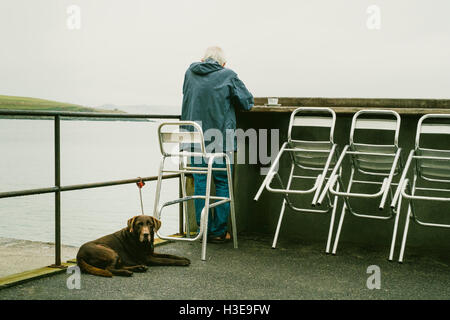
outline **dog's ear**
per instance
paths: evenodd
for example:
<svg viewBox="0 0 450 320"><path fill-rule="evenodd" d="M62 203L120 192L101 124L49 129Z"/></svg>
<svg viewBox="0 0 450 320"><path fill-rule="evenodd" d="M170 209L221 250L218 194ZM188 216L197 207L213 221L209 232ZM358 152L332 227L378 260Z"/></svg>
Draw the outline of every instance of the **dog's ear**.
<svg viewBox="0 0 450 320"><path fill-rule="evenodd" d="M156 217L151 217L153 221L153 226L156 231L158 231L160 229L161 225L161 221L155 218Z"/></svg>
<svg viewBox="0 0 450 320"><path fill-rule="evenodd" d="M133 228L135 220L138 216L134 216L134 217L129 219L127 222L127 228L130 233L134 232L133 231Z"/></svg>

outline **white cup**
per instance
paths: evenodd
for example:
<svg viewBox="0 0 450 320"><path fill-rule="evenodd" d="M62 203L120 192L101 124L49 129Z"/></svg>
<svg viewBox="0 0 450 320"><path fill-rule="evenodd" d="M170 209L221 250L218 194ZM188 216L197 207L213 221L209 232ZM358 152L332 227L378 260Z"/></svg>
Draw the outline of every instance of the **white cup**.
<svg viewBox="0 0 450 320"><path fill-rule="evenodd" d="M268 100L268 105L277 105L278 103L278 98L269 97Z"/></svg>

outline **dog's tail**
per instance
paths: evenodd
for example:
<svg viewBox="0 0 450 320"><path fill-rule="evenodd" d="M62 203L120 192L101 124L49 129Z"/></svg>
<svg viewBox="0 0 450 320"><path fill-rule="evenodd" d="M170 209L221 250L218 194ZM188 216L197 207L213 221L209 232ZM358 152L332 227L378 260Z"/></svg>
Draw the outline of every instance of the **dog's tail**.
<svg viewBox="0 0 450 320"><path fill-rule="evenodd" d="M82 259L80 258L81 259L77 259L77 263L81 270L85 272L90 274L95 275L106 277L112 277L113 275L110 271L103 269L95 267L87 263Z"/></svg>

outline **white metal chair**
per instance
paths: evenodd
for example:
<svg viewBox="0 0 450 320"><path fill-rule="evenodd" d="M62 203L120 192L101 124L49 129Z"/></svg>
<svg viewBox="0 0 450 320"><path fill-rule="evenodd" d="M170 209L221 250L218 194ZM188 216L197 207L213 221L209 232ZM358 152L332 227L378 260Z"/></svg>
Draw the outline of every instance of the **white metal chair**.
<svg viewBox="0 0 450 320"><path fill-rule="evenodd" d="M339 239L345 215L347 210L356 217L374 219L388 220L396 216L391 244L390 259L392 260L397 228L399 208L390 208L388 214L382 215L365 214L357 213L350 204L350 198L365 199L380 199L378 207L380 211L384 209L387 197L392 193L393 178L402 170L401 158L401 150L398 146L398 138L400 127L400 116L395 111L387 110L361 110L354 115L352 119L349 144L344 147L331 175L317 202L319 206L328 192L344 199L342 210L332 253L336 254ZM344 185L341 168L346 157L350 158L351 171L347 186ZM369 186L380 186L375 193L368 193L363 189ZM377 142L361 142L364 134ZM388 144L380 144L377 139L372 138L383 136ZM339 191L338 186L345 191Z"/></svg>
<svg viewBox="0 0 450 320"><path fill-rule="evenodd" d="M316 214L325 213L332 211L331 216L326 249L327 254L329 252L337 202L337 197L332 201L330 195L328 198L327 208L321 209L314 209L319 195L322 190L323 185L337 160L337 145L333 142L333 138L336 118L335 112L329 108L300 107L292 112L288 129L288 139L282 146L278 154L272 164L267 175L255 196L254 200L257 201L265 188L269 192L282 194L284 198L282 204L278 221L272 245L274 249L276 246L284 213L287 205L295 212ZM309 140L299 140L293 138L293 130L297 128L305 128L328 131L326 140L321 140L312 135ZM291 164L286 186L285 187L278 171L279 164L282 154L288 153ZM309 206L296 207L291 200L290 196L299 196L303 201L307 195L312 196L312 200ZM310 186L308 189L297 189L292 186L293 179L306 183ZM280 188L274 188L271 183L276 175Z"/></svg>
<svg viewBox="0 0 450 320"><path fill-rule="evenodd" d="M435 145L437 141L446 142L448 147L448 141L450 133L450 114L428 114L420 117L417 127L415 143L415 148L410 151L399 185L392 201L391 206L402 203L402 197L408 200L408 208L399 258L399 262L403 262L404 253L409 226L411 220L422 226L446 228L450 228L450 224L442 224L423 221L418 216L414 203L420 201L432 201L440 203L446 203L450 202L450 198L448 195L450 192L450 149L445 149L427 148L423 140L429 137L433 137ZM412 185L407 176L411 168L413 175Z"/></svg>
<svg viewBox="0 0 450 320"><path fill-rule="evenodd" d="M201 259L206 261L206 254L208 222L208 215L209 209L230 201L230 209L234 248L238 248L237 234L231 173L231 164L229 156L225 153L207 153L206 151L202 129L197 123L189 121L182 121L178 122L169 122L161 123L158 128L159 143L162 156L158 176L154 208L154 215L157 219L161 219L161 214L165 207L183 202L186 225L186 233L187 237L176 237L164 235L157 232L158 237L162 239L180 241L195 241L202 238L202 248ZM181 173L181 180L182 198L160 204L160 197L163 173ZM191 238L189 228L189 221L187 211L187 201L196 199L205 199L205 205L202 211L199 232L195 237ZM198 174L207 174L206 193L204 196L197 195L187 196L185 173ZM212 171L226 171L228 179L229 198L215 196L211 196ZM207 168L192 167L187 165L186 159L192 157L203 157L208 164ZM179 170L170 170L165 168L166 158L173 158L178 159ZM225 159L226 168L221 168L213 167L214 160L220 158ZM183 144L197 147L193 150L187 151L180 148ZM166 131L162 129L174 128L178 131Z"/></svg>

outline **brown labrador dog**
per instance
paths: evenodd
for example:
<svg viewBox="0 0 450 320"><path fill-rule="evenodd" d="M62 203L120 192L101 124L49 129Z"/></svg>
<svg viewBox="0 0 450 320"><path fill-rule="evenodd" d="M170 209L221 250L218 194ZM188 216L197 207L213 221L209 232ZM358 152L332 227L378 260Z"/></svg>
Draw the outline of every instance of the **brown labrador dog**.
<svg viewBox="0 0 450 320"><path fill-rule="evenodd" d="M130 276L135 272L144 272L148 270L147 266L154 265L165 265L186 266L190 264L190 260L186 258L165 254L158 254L154 252L154 232L160 228L161 222L152 216L138 215L128 220L127 227L120 230L114 233L86 243L81 246L77 254L77 263L82 271L95 275L110 277L114 275L123 276Z"/></svg>

